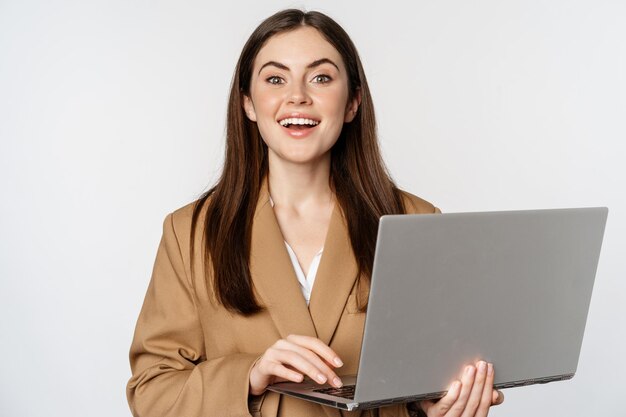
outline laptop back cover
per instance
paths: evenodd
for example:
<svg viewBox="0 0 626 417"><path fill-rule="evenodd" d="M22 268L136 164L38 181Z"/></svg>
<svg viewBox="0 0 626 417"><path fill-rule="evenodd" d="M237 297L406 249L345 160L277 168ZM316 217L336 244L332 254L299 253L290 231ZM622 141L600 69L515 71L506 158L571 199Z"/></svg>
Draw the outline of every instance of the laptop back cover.
<svg viewBox="0 0 626 417"><path fill-rule="evenodd" d="M371 401L444 391L464 365L482 359L494 363L496 374L495 385L563 375L571 377L576 369L608 210L604 208L586 208L498 212L385 216L381 218L355 396L357 402Z"/></svg>

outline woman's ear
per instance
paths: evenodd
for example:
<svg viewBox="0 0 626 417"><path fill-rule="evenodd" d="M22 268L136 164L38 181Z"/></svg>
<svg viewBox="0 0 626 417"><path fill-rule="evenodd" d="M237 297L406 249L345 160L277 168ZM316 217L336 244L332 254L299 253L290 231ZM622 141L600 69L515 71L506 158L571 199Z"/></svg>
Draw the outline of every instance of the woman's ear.
<svg viewBox="0 0 626 417"><path fill-rule="evenodd" d="M254 109L254 106L250 97L244 94L243 97L243 107L245 112L250 121L256 122L257 120L256 113Z"/></svg>
<svg viewBox="0 0 626 417"><path fill-rule="evenodd" d="M348 123L352 121L356 115L359 107L361 103L361 91L359 87L355 92L354 96L348 103L346 109L344 120L345 123Z"/></svg>

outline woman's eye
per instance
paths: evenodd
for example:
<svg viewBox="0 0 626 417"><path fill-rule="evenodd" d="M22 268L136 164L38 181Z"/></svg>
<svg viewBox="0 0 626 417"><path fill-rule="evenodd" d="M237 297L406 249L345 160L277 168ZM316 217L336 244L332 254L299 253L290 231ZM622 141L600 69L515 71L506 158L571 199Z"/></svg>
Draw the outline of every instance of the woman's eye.
<svg viewBox="0 0 626 417"><path fill-rule="evenodd" d="M331 81L331 77L327 75L318 75L314 77L314 82L323 84Z"/></svg>
<svg viewBox="0 0 626 417"><path fill-rule="evenodd" d="M276 76L272 76L266 79L266 81L270 83L275 85L280 84L282 83L282 79L280 77Z"/></svg>

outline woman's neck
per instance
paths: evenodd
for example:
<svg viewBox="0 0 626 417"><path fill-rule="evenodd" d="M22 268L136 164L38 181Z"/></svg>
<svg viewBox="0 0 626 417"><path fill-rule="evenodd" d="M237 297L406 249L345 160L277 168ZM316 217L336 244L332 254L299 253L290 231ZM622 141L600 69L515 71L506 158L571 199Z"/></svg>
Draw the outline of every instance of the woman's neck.
<svg viewBox="0 0 626 417"><path fill-rule="evenodd" d="M314 163L302 164L291 163L269 156L269 189L274 205L298 211L314 206L322 206L330 204L334 198L330 185L330 156Z"/></svg>

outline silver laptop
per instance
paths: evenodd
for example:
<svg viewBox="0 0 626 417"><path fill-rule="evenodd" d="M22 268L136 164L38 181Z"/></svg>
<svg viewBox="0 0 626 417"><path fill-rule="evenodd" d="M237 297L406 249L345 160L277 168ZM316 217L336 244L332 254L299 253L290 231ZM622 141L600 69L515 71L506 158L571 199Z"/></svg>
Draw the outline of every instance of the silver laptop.
<svg viewBox="0 0 626 417"><path fill-rule="evenodd" d="M450 381L456 378L464 365L483 359L495 364L495 385L498 389L570 379L576 372L608 211L605 207L497 212L383 216L379 225L372 280L358 372L357 376L341 376L345 386L338 389L306 379L301 383L280 383L269 386L270 390L347 410L364 409L396 403L443 397Z"/></svg>

